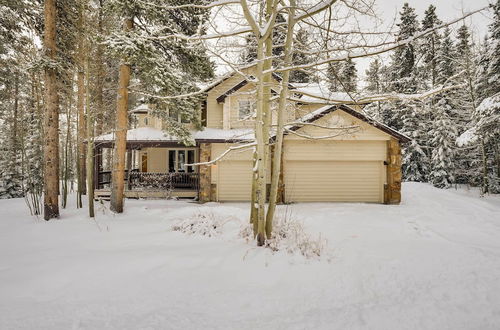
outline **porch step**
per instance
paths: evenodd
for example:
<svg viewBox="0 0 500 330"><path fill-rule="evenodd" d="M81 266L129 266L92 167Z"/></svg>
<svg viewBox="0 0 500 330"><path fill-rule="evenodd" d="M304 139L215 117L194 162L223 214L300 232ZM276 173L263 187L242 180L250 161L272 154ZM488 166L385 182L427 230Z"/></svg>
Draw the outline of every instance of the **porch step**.
<svg viewBox="0 0 500 330"><path fill-rule="evenodd" d="M105 191L95 191L94 195L94 199L97 201L110 201L111 196L111 192Z"/></svg>

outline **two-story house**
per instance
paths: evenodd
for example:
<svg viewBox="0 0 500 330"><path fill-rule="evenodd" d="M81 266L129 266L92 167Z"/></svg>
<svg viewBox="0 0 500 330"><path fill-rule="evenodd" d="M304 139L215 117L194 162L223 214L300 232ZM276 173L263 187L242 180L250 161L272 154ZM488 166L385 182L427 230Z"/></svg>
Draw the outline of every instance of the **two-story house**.
<svg viewBox="0 0 500 330"><path fill-rule="evenodd" d="M287 108L287 126L283 150L282 173L280 188L281 198L284 202L366 202L394 204L400 202L401 174L401 143L407 142L408 138L394 130L367 117L359 105L353 105L345 94L337 93L328 93L318 85L291 84L291 95ZM172 196L197 198L201 201L248 201L251 195L252 153L249 149L231 152L215 164L195 166L185 165L216 159L229 148L253 140L255 93L255 85L239 74L233 73L225 76L204 89L206 96L200 114L205 126L203 130L191 132L196 146L184 146L175 136L170 136L163 131L161 120L152 116L148 105L142 105L133 110L137 126L127 132L127 179L125 196L130 197L163 197ZM96 196L109 196L110 168L109 159L114 140L113 133L96 137L94 146L96 151L95 182ZM274 84L278 84L279 77L274 75ZM246 73L251 74L252 68L246 68ZM277 164L268 163L269 169Z"/></svg>

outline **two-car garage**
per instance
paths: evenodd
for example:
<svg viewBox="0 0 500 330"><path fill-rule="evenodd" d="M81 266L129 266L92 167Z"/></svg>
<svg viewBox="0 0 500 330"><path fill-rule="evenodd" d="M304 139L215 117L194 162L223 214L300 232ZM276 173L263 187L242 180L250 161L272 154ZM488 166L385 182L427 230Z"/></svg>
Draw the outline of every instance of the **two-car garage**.
<svg viewBox="0 0 500 330"><path fill-rule="evenodd" d="M313 141L296 141L285 143L284 164L285 202L383 202L383 189L385 181L385 170L384 166L385 154L385 140L367 144L356 141L352 142L340 141L316 142L314 147L307 148L310 152L294 152L298 149L303 149Z"/></svg>
<svg viewBox="0 0 500 330"><path fill-rule="evenodd" d="M285 194L285 202L357 202L384 203L384 187L387 183L388 163L388 147L391 135L342 111L337 111L321 119L318 126L346 125L359 127L356 133L330 138L303 138L306 134L311 137L318 136L322 137L326 134L317 127L309 127L301 128L301 134L294 135L290 134L285 136L283 151L283 179ZM251 178L252 172L251 151L233 155L212 168L212 183L216 185L216 201L249 201L251 194ZM224 151L229 146L226 144L212 144L212 159ZM268 169L272 168L269 163Z"/></svg>

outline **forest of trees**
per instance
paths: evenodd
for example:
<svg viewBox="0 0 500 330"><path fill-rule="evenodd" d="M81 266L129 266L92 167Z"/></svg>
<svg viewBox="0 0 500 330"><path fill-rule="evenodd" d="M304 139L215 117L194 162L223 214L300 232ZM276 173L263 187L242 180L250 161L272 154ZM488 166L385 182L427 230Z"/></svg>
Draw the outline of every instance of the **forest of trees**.
<svg viewBox="0 0 500 330"><path fill-rule="evenodd" d="M189 133L183 124L170 120L165 109L170 106L182 109L184 118L200 127L198 85L214 78L215 60L223 57L216 47L210 48L207 40L238 36L244 40L238 59L227 65L257 63L258 96L265 94L271 71L284 76L280 100L288 98L288 83L318 82L327 84L332 92L345 92L356 97L375 100L363 109L375 119L400 131L413 140L403 149L405 181L429 182L440 188L448 188L458 183L481 187L483 193L500 193L500 0L488 8L492 17L487 36L472 35L471 29L461 19L446 25L437 15L435 6L430 6L420 19L411 5L403 4L394 32L394 41L371 46L362 38L355 42L329 28L332 22L346 22L342 10L337 16L331 12L338 1L284 5L280 7L281 1L224 1L214 2L179 0L162 1L158 0L0 0L0 198L24 197L33 214L44 214L45 219L57 218L71 191L77 191L77 206L82 208L82 196L89 195L89 214L93 215L91 180L93 164L92 150L86 142L103 133L116 132L111 207L114 212L123 212L123 180L125 161L125 132L129 126L128 109L139 100L156 104L155 114L167 121L167 131L188 141ZM242 29L230 33L208 34L214 8L237 4L241 7ZM254 190L252 208L256 228L264 222L265 186L260 180L266 170L257 162ZM258 97L257 114L264 126L256 128L256 159L270 157L260 146L270 133L265 127L267 102ZM356 57L373 58L362 82L356 65ZM371 11L360 4L357 8L343 8L347 13L362 14ZM321 22L307 23L314 15L323 15ZM353 35L364 35L363 28L356 26ZM277 182L272 181L271 196L275 195ZM271 205L267 218L272 220L274 209Z"/></svg>
<svg viewBox="0 0 500 330"><path fill-rule="evenodd" d="M374 93L403 93L408 94L423 93L444 84L450 84L458 87L419 101L376 102L369 105L365 110L375 118L409 136L413 140L403 151L403 176L406 181L429 182L440 188L447 188L455 184L465 184L481 187L483 193L500 193L500 132L498 94L498 68L500 57L500 7L498 3L494 7L494 20L489 26L489 33L480 44L476 44L470 29L466 24L459 24L453 31L448 27L434 32L407 46L399 48L392 53L390 63L384 65L377 59L372 62L366 73L367 79L367 91ZM436 7L431 5L425 12L420 22L414 10L406 3L400 12L398 37L402 39L410 38L419 32L434 28L442 23L436 13Z"/></svg>

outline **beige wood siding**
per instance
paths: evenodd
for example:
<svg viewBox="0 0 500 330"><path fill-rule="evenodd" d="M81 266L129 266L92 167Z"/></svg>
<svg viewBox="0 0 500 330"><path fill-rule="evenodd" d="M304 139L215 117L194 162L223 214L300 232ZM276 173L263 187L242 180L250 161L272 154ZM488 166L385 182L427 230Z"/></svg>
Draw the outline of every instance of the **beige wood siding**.
<svg viewBox="0 0 500 330"><path fill-rule="evenodd" d="M383 199L384 167L383 162L379 161L291 161L286 163L285 168L285 198L287 202L367 202L382 203Z"/></svg>
<svg viewBox="0 0 500 330"><path fill-rule="evenodd" d="M217 188L218 201L246 201L250 200L251 196L252 165L251 161L245 160L231 160L227 161L223 161L218 165L219 177Z"/></svg>
<svg viewBox="0 0 500 330"><path fill-rule="evenodd" d="M167 148L146 148L147 156L147 172L168 172L167 165Z"/></svg>
<svg viewBox="0 0 500 330"><path fill-rule="evenodd" d="M211 182L217 185L217 191L218 201L250 201L251 189L252 163L253 149L245 149L242 151L237 150L231 152L216 164L211 167ZM217 143L212 145L211 150L212 159L215 159L230 147L239 145L228 143ZM270 160L268 161L267 183L270 183Z"/></svg>
<svg viewBox="0 0 500 330"><path fill-rule="evenodd" d="M388 141L391 137L390 135L353 116L341 110L337 110L328 114L314 122L315 124L331 128L334 127L349 127L356 126L356 131L352 134L345 134L323 140L381 140ZM309 125L305 125L297 131L297 132L307 136L318 137L326 137L337 133L340 131ZM290 140L304 140L304 138L291 133L285 137Z"/></svg>

